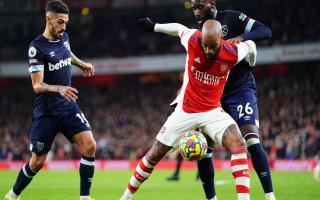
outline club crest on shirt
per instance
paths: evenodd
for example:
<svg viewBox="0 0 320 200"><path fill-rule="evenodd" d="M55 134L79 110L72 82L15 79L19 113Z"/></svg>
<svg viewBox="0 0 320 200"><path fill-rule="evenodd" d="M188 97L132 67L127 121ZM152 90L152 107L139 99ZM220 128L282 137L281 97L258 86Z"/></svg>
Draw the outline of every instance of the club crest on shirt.
<svg viewBox="0 0 320 200"><path fill-rule="evenodd" d="M36 145L37 148L40 152L44 147L44 143L42 142L37 142Z"/></svg>
<svg viewBox="0 0 320 200"><path fill-rule="evenodd" d="M70 52L70 45L68 41L66 41L65 43L64 41L64 45Z"/></svg>
<svg viewBox="0 0 320 200"><path fill-rule="evenodd" d="M228 29L227 25L222 25L222 30L223 36L226 36L228 33Z"/></svg>
<svg viewBox="0 0 320 200"><path fill-rule="evenodd" d="M34 58L36 55L37 51L35 47L30 47L28 53L28 54L30 58Z"/></svg>

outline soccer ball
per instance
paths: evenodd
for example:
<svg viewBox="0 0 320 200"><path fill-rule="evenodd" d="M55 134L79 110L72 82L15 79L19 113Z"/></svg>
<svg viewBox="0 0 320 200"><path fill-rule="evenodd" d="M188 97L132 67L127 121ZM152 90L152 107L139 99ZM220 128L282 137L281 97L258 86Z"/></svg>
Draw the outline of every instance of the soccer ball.
<svg viewBox="0 0 320 200"><path fill-rule="evenodd" d="M186 160L194 162L202 159L205 155L208 147L206 139L200 132L196 131L188 131L180 138L179 143L179 151L183 158Z"/></svg>

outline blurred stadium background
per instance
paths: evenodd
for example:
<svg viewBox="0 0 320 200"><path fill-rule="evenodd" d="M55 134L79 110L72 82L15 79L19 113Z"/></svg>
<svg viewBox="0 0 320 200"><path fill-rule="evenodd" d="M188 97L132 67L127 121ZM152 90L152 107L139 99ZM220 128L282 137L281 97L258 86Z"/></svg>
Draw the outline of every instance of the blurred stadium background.
<svg viewBox="0 0 320 200"><path fill-rule="evenodd" d="M85 80L75 68L73 84L80 92L79 104L91 124L97 144L97 159L101 160L97 167L101 169L129 169L134 166L134 160L143 156L172 109L169 104L174 98L181 82L180 74L184 65L184 50L180 45L178 39L158 34L149 34L138 31L136 24L138 18L147 16L158 22L178 22L190 27L195 22L189 1L178 0L65 0L71 11L68 29L72 51L81 58L94 64L96 68L96 76ZM308 173L312 179L311 172L320 151L320 28L318 21L318 8L312 0L299 1L295 0L248 0L244 1L230 0L217 0L217 6L219 10L229 9L240 10L249 16L262 22L271 27L273 35L271 40L258 43L258 65L255 69L260 116L261 140L269 156L271 166L274 170L289 171L303 171ZM42 33L45 25L44 8L46 1L40 0L0 0L0 170L17 170L21 165L21 161L30 159L28 133L31 125L34 94L27 69L27 57L28 45L37 35ZM57 136L50 153L47 169L76 169L80 155L78 150L62 136ZM229 169L224 160L230 155L223 149L217 145L215 155L217 168ZM168 161L163 161L160 167L173 169L174 163L172 156L168 156ZM185 162L183 167L193 169L195 165ZM320 195L318 186L318 198Z"/></svg>

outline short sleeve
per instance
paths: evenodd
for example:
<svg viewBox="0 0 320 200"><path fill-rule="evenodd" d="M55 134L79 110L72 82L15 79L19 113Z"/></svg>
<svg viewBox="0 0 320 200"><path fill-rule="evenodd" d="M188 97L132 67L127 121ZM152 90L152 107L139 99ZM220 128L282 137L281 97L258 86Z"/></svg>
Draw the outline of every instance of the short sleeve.
<svg viewBox="0 0 320 200"><path fill-rule="evenodd" d="M236 44L238 51L238 56L237 63L238 63L246 57L249 51L249 47L248 44L245 43L245 42L241 42L238 44Z"/></svg>
<svg viewBox="0 0 320 200"><path fill-rule="evenodd" d="M232 16L237 23L238 24L242 27L240 27L242 31L242 32L246 33L250 32L255 21L255 20L248 17L248 16L243 13L239 11L233 11L232 14Z"/></svg>

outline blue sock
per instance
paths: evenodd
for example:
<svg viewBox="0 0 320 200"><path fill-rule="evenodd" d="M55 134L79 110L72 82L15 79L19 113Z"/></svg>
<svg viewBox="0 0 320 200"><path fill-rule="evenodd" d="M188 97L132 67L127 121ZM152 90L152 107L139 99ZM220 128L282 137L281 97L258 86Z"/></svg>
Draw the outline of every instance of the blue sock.
<svg viewBox="0 0 320 200"><path fill-rule="evenodd" d="M200 179L203 185L203 188L205 192L206 198L209 199L213 198L216 194L214 184L214 170L212 160L212 150L210 149L208 149L206 156L198 162L198 170Z"/></svg>
<svg viewBox="0 0 320 200"><path fill-rule="evenodd" d="M89 196L90 194L90 190L93 179L94 171L95 167L95 163L94 162L95 158L93 157L89 157L82 155L82 157L80 161L80 166L79 170L80 176L80 196Z"/></svg>
<svg viewBox="0 0 320 200"><path fill-rule="evenodd" d="M28 162L22 167L18 175L17 179L13 188L13 192L17 195L20 195L21 193L27 186L31 181L33 177L34 176L35 176L37 172L34 172L30 167Z"/></svg>
<svg viewBox="0 0 320 200"><path fill-rule="evenodd" d="M271 177L267 156L265 152L260 143L256 143L248 147L248 151L250 152L252 163L257 174L263 187L265 193L273 192L272 182Z"/></svg>

